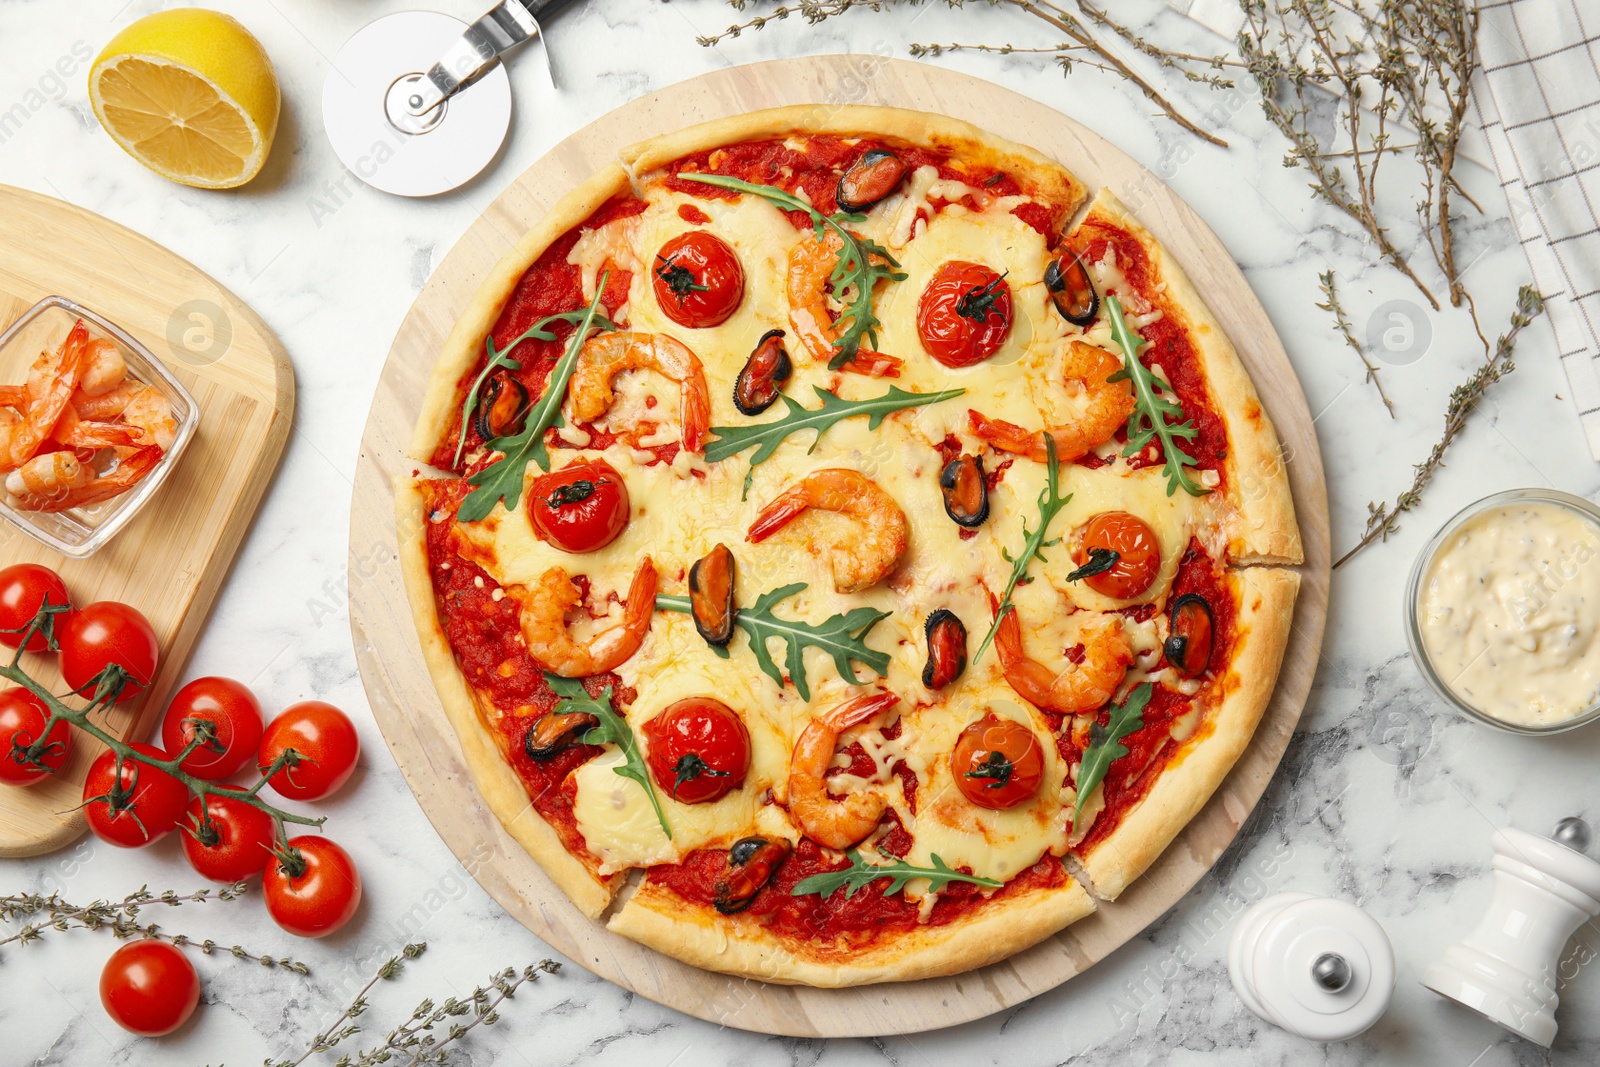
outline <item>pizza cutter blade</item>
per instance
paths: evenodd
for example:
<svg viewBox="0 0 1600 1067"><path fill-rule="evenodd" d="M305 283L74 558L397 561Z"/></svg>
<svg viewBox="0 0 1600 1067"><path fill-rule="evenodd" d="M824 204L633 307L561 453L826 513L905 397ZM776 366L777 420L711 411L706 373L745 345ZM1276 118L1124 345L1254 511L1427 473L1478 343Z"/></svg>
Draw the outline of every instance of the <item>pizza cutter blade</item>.
<svg viewBox="0 0 1600 1067"><path fill-rule="evenodd" d="M497 155L509 130L512 103L509 79L501 58L507 51L541 34L536 15L555 5L547 0L504 0L472 25L442 13L422 11L403 12L377 19L352 36L336 55L323 89L324 128L343 165L368 185L397 196L424 197L455 190L481 173Z"/></svg>

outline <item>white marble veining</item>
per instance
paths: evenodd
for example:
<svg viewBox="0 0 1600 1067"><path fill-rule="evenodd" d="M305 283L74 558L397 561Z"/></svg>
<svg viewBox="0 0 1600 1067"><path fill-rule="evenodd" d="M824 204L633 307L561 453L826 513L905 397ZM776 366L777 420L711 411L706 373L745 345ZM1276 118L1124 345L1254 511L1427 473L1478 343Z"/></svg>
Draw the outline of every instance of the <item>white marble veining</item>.
<svg viewBox="0 0 1600 1067"><path fill-rule="evenodd" d="M562 136L635 96L721 65L813 52L870 51L905 56L912 41L1048 42L1026 15L980 7L854 13L815 29L784 22L711 51L693 41L734 17L720 0L585 0L550 20L557 91L528 57L512 65L517 111L503 159L466 191L427 202L402 201L364 188L342 170L320 130L320 89L331 56L348 35L378 15L414 5L396 0L212 0L244 20L272 54L284 86L285 114L266 173L240 193L207 193L176 187L138 168L96 126L82 85L85 62L122 23L164 5L147 0L2 0L0 21L0 180L79 203L153 237L215 276L258 310L293 355L300 390L295 436L188 670L247 678L271 709L313 695L342 705L358 719L367 751L356 781L326 808L330 833L352 851L366 876L367 902L351 930L322 942L299 942L276 930L255 899L162 914L169 928L306 959L315 972L307 980L221 958L200 961L205 1003L195 1022L165 1041L131 1039L106 1019L94 990L109 937L76 932L0 953L0 1064L253 1062L298 1053L384 954L420 937L432 947L401 979L380 989L364 1022L379 1035L423 996L465 992L492 967L536 961L548 950L476 888L423 818L374 727L352 660L344 589L347 506L363 418L394 329L436 262L501 188ZM1336 576L1322 668L1282 770L1238 843L1170 915L1080 979L996 1017L944 1031L875 1040L801 1041L724 1030L649 1003L570 966L519 997L500 1025L472 1036L472 1064L660 1063L723 1064L1376 1063L1491 1067L1546 1062L1543 1053L1421 989L1420 970L1475 920L1489 894L1489 832L1502 824L1544 832L1567 813L1600 820L1594 785L1600 728L1555 740L1513 739L1452 718L1428 692L1404 650L1400 600L1404 573L1424 539L1455 510L1489 491L1534 484L1600 496L1600 472L1588 457L1545 324L1536 325L1521 342L1517 371L1496 387L1399 536L1364 553ZM1330 209L1313 201L1249 92L1172 91L1233 144L1220 150L1179 133L1127 87L1086 69L1067 77L1033 57L958 54L941 60L1071 112L1167 179L1221 235L1267 306L1305 386L1327 464L1336 553L1354 541L1370 499L1392 499L1437 435L1449 390L1483 357L1463 313L1422 313L1414 292ZM1363 906L1387 928L1399 954L1399 986L1388 1016L1360 1040L1313 1047L1250 1016L1229 988L1222 956L1232 921L1248 903L1284 888L1341 896ZM0 862L0 889L58 888L74 899L196 883L174 840L131 854L89 840L46 859ZM1391 422L1316 303L1318 271L1337 271L1358 330L1386 300L1403 301L1432 340L1411 362L1382 368L1399 417ZM1492 177L1470 166L1464 176L1488 212L1463 221L1461 253L1488 330L1499 330L1526 270ZM1585 947L1566 978L1553 1064L1600 1060L1600 983ZM1150 0L1125 5L1206 51L1217 44ZM470 20L487 0L430 0L431 5ZM78 60L65 82L52 74L59 57ZM1588 926L1578 942L1600 946L1600 930Z"/></svg>

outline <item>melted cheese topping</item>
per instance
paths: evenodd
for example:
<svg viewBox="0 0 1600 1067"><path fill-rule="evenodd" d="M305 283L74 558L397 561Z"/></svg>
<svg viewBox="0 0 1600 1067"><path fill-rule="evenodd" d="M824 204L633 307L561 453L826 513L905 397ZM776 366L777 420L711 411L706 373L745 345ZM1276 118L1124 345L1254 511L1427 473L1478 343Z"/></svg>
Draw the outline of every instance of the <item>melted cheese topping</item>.
<svg viewBox="0 0 1600 1067"><path fill-rule="evenodd" d="M722 847L752 832L795 839L802 832L785 810L789 752L811 717L874 684L903 697L901 734L892 740L871 729L840 741L860 740L875 766L870 776L832 775L829 791L879 790L912 834L911 863L942 862L1002 881L1013 878L1046 854L1064 854L1074 790L1041 715L1013 694L991 650L943 693L923 689L924 621L934 608L949 608L965 622L972 652L991 622L989 593L1005 587L1014 553L1038 518L1036 501L1047 479L1044 465L1016 457L991 496L991 518L967 540L945 514L937 482L942 460L933 446L952 433L970 454L982 446L968 431L968 409L1031 428L1060 424L1084 403L1060 374L1067 341L1078 338L1116 352L1105 326L1083 333L1052 310L1042 278L1050 253L1042 236L1009 213L1019 198L995 198L924 169L871 213L861 232L893 249L908 278L878 289L879 350L905 361L898 388L922 392L964 387L960 399L895 413L873 431L862 417L787 439L744 487L749 453L712 465L683 452L671 466L619 442L603 452L628 487L632 520L612 545L578 557L539 541L522 507L455 528L455 545L518 596L552 566L589 578L590 610L572 621L578 641L617 622L635 567L651 556L664 594L683 595L688 568L720 541L737 557L736 597L745 606L776 586L803 581L807 588L775 609L783 617L815 622L865 605L889 612L867 641L891 657L886 677L844 677L821 649L804 653L811 701L760 673L742 630L723 660L699 637L687 615L658 611L643 646L616 673L639 694L626 714L643 746L643 723L683 696L713 695L741 714L751 731L752 763L744 787L713 804L684 805L660 796L673 837L665 836L641 786L614 773L621 755L613 750L575 771L577 826L607 872L675 860L700 847ZM863 375L832 373L800 346L789 324L788 259L803 233L761 198L699 199L654 186L644 213L583 234L572 251L588 293L607 262L635 269L628 301L629 329L671 334L696 352L706 371L714 426L749 425L732 403L731 385L761 334L783 328L795 371L785 393L814 409L816 385L853 399L881 396L890 383ZM1128 606L1065 579L1076 565L1068 548L1077 529L1100 511L1127 510L1149 522L1163 546L1160 578L1138 601L1163 601L1189 539L1216 527L1206 498L1167 494L1159 469L1131 470L1120 460L1096 470L1065 464L1061 488L1073 497L1049 531L1068 542L1047 552L1015 594L1029 656L1058 670L1090 613ZM860 531L843 515L808 511L760 545L745 542L747 528L761 506L807 473L832 466L866 473L901 506L913 532L892 579L848 596L835 592L829 560L860 545ZM917 301L935 270L957 258L1005 272L1013 295L1014 325L1000 352L978 367L949 370L925 355L916 328ZM736 249L745 271L746 297L729 321L708 329L685 329L664 316L643 265L665 241L695 227L677 213L690 202L712 218L706 225ZM1002 813L965 801L952 780L948 756L962 727L990 711L1026 722L1046 744L1046 783L1031 802ZM644 431L644 444L678 439L678 386L651 371L630 371L616 378L617 402L599 425ZM1130 631L1148 666L1155 663L1165 623L1158 618ZM575 459L587 439L569 427L551 453L555 469ZM917 811L912 813L893 769L902 761L918 776ZM1114 261L1092 265L1098 283L1124 287ZM907 892L932 906L925 882L912 881ZM1102 805L1097 794L1088 807L1084 832Z"/></svg>

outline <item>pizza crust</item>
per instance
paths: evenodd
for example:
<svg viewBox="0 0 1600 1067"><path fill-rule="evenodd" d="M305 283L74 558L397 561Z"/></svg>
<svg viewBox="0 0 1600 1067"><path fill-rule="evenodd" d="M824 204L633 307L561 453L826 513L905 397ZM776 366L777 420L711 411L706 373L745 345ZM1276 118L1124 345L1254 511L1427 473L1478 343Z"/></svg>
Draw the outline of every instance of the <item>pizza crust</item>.
<svg viewBox="0 0 1600 1067"><path fill-rule="evenodd" d="M1223 513L1228 535L1228 561L1246 564L1297 565L1305 561L1285 461L1275 429L1263 409L1254 383L1219 324L1183 269L1109 191L1102 189L1091 203L1084 221L1098 218L1128 233L1145 249L1171 308L1179 309L1195 344L1214 407L1226 426L1229 448L1225 461L1226 491L1232 514Z"/></svg>
<svg viewBox="0 0 1600 1067"><path fill-rule="evenodd" d="M852 137L869 136L882 142L951 149L953 155L1012 173L1029 192L1066 205L1069 217L1088 194L1084 185L1058 162L1030 148L995 136L972 124L950 117L906 109L857 105L795 105L725 117L636 143L621 150L620 161L637 180L666 164L689 155L740 142L779 138L795 133Z"/></svg>
<svg viewBox="0 0 1600 1067"><path fill-rule="evenodd" d="M395 510L399 563L426 665L479 793L506 832L535 859L548 876L588 919L598 918L611 903L622 876L602 880L567 850L557 833L532 806L524 784L495 740L496 733L484 716L473 691L460 671L437 616L426 548L426 500L416 479L402 475L395 480Z"/></svg>
<svg viewBox="0 0 1600 1067"><path fill-rule="evenodd" d="M1226 695L1197 731L1169 760L1148 793L1107 837L1080 859L1095 895L1114 901L1132 881L1146 871L1199 812L1228 775L1248 745L1271 698L1292 623L1300 576L1293 570L1253 566L1231 571L1238 599L1237 635L1227 673L1211 684L1224 686Z"/></svg>
<svg viewBox="0 0 1600 1067"><path fill-rule="evenodd" d="M521 277L552 244L610 200L630 190L628 176L621 166L610 163L562 198L498 262L476 291L453 327L435 363L407 453L410 458L429 463L465 398L461 380L482 356L484 339L490 334Z"/></svg>
<svg viewBox="0 0 1600 1067"><path fill-rule="evenodd" d="M723 916L712 909L691 905L668 889L646 882L618 910L607 925L610 930L696 967L777 984L830 988L921 979L958 973L990 964L1032 946L1095 911L1094 899L1074 880L1066 884L1021 894L980 910L976 915L940 926L918 927L915 931L848 954L838 960L822 960L796 955L781 939L766 932L758 920L746 915Z"/></svg>

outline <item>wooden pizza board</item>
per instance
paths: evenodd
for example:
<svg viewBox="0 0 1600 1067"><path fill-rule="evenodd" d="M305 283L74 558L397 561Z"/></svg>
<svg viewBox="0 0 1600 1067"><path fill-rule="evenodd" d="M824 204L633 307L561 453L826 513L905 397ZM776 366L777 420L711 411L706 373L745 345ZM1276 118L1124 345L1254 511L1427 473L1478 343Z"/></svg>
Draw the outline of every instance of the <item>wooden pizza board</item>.
<svg viewBox="0 0 1600 1067"><path fill-rule="evenodd" d="M133 605L148 617L160 640L162 662L148 693L109 712L106 723L120 738L145 738L175 684L271 477L291 428L295 381L289 358L269 329L239 299L182 258L129 229L64 202L8 186L0 186L0 330L45 296L58 294L82 305L123 328L165 364L193 395L202 413L198 432L166 480L131 523L88 559L68 560L13 528L0 523L0 566L21 562L40 562L60 572L77 604L112 598ZM25 789L0 788L0 858L36 855L65 846L84 831L79 805L85 772L104 746L79 733L70 759L53 779ZM43 682L63 692L54 656L26 656L23 664Z"/></svg>
<svg viewBox="0 0 1600 1067"><path fill-rule="evenodd" d="M1203 221L1151 173L1079 123L1038 102L981 80L934 66L865 56L821 56L754 64L697 77L612 111L558 144L501 194L441 263L400 326L367 422L355 484L350 539L351 622L358 663L380 728L427 816L470 873L508 912L559 951L608 980L664 1005L719 1024L768 1033L807 1036L856 1036L915 1032L973 1020L1020 1003L1077 975L1144 929L1188 891L1227 847L1265 789L1288 743L1310 687L1324 629L1329 581L1329 523L1320 456L1304 396L1271 323L1225 247ZM1283 440L1307 559L1293 628L1276 692L1251 745L1216 795L1145 876L1114 903L1034 948L983 969L947 978L837 990L775 986L698 970L617 936L581 915L499 825L478 796L422 660L396 558L391 479L418 466L403 456L434 359L451 327L495 262L560 197L631 143L668 130L755 109L808 102L892 105L949 114L1058 158L1089 185L1142 191L1134 213L1183 265L1237 347Z"/></svg>

